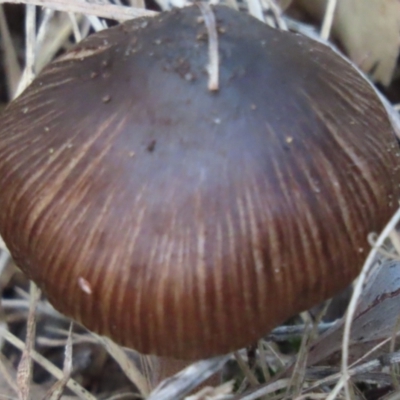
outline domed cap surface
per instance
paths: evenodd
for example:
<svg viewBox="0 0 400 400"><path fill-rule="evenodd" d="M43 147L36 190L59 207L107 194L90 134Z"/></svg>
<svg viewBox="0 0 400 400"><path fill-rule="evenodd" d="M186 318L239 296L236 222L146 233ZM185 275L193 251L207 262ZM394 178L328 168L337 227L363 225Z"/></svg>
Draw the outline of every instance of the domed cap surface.
<svg viewBox="0 0 400 400"><path fill-rule="evenodd" d="M367 234L381 229L396 208L399 195L398 147L384 108L367 82L345 61L328 48L304 37L272 29L248 16L223 7L213 7L217 22L220 60L219 92L207 91L208 37L198 7L190 7L150 18L135 20L91 36L45 69L22 96L9 105L0 122L0 231L18 264L41 287L56 308L92 329L138 351L182 358L199 358L226 352L254 342L282 321L343 289L357 275L368 250Z"/></svg>

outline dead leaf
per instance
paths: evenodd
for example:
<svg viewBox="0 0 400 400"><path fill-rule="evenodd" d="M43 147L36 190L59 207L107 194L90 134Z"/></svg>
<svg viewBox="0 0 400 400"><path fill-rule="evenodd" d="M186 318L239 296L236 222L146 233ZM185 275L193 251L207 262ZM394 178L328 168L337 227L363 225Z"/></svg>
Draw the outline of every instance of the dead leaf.
<svg viewBox="0 0 400 400"><path fill-rule="evenodd" d="M332 29L333 36L338 39L349 57L366 73L370 73L373 79L387 86L391 81L399 52L400 38L400 2L396 0L343 0L338 2ZM293 3L321 21L325 12L327 0L297 0Z"/></svg>
<svg viewBox="0 0 400 400"><path fill-rule="evenodd" d="M349 359L350 363L358 359L360 353L364 354L369 350L377 343L383 339L390 338L396 326L400 312L400 261L385 261L371 275L363 291L352 325ZM341 350L343 329L345 318L342 318L335 326L323 334L311 348L309 353L308 364L313 365Z"/></svg>

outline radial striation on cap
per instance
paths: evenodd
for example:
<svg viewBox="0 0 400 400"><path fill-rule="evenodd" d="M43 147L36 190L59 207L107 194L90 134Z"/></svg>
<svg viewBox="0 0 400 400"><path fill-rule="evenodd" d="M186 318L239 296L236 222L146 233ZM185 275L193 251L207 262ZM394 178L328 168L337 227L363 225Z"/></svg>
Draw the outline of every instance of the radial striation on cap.
<svg viewBox="0 0 400 400"><path fill-rule="evenodd" d="M368 250L367 234L381 230L397 206L399 197L399 149L384 107L367 81L352 66L326 46L296 34L274 30L251 17L222 6L212 7L217 22L219 59L219 91L207 90L208 36L199 8L194 6L148 18L137 19L93 35L49 65L20 97L10 104L0 118L0 232L19 266L43 289L54 307L93 330L141 352L181 358L201 358L230 351L254 342L285 319L324 300L348 285L357 275Z"/></svg>

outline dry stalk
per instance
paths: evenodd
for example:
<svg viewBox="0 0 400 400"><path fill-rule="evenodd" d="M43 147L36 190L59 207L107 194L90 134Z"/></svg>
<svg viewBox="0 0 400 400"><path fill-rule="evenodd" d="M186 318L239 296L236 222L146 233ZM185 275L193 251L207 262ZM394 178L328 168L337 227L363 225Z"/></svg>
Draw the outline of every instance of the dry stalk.
<svg viewBox="0 0 400 400"><path fill-rule="evenodd" d="M62 371L44 357L32 349L31 354L32 359L42 366L44 369L56 378L60 380L63 378L63 371ZM95 400L97 399L93 396L80 385L76 381L69 379L67 386L70 390L74 392L80 399L85 400ZM7 330L0 327L0 335L11 344L18 349L22 351L25 347L24 342L19 339L14 335Z"/></svg>
<svg viewBox="0 0 400 400"><path fill-rule="evenodd" d="M118 363L125 374L136 386L139 390L142 395L147 396L150 392L147 380L146 379L136 366L129 358L125 352L122 347L119 346L106 337L102 337L95 335L100 343L102 343L105 348L108 352L115 360Z"/></svg>
<svg viewBox="0 0 400 400"><path fill-rule="evenodd" d="M72 370L72 332L73 324L71 321L67 342L65 346L65 353L63 369L63 375L62 379L57 382L51 387L44 400L58 400L60 399L67 384L70 378Z"/></svg>
<svg viewBox="0 0 400 400"><path fill-rule="evenodd" d="M50 8L59 11L81 13L87 15L94 15L98 17L111 19L119 21L123 21L135 18L157 15L157 12L148 10L110 4L105 4L91 3L84 0L0 0L0 4L6 3L19 4L27 4Z"/></svg>
<svg viewBox="0 0 400 400"><path fill-rule="evenodd" d="M175 400L181 398L186 394L190 392L199 385L220 370L230 358L232 356L228 355L206 360L199 361L189 366L177 374L165 380L154 390L151 393L147 400Z"/></svg>
<svg viewBox="0 0 400 400"><path fill-rule="evenodd" d="M328 40L331 32L333 22L336 9L337 5L337 0L328 0L327 6L325 12L320 35L323 40Z"/></svg>
<svg viewBox="0 0 400 400"><path fill-rule="evenodd" d="M30 284L30 305L27 323L27 332L25 345L22 354L17 371L17 376L18 396L20 400L29 400L30 396L30 388L32 373L32 357L31 355L34 348L36 325L35 314L36 306L41 294L41 292L32 281Z"/></svg>
<svg viewBox="0 0 400 400"><path fill-rule="evenodd" d="M251 386L255 387L259 385L259 383L256 377L253 372L249 367L249 366L243 359L240 353L241 352L236 351L235 353L234 351L234 356L238 364L244 375L247 379Z"/></svg>
<svg viewBox="0 0 400 400"><path fill-rule="evenodd" d="M219 91L219 63L218 40L218 36L216 24L215 16L209 4L203 2L199 2L195 4L197 4L201 12L208 32L209 64L207 68L209 76L208 87L209 91Z"/></svg>
<svg viewBox="0 0 400 400"><path fill-rule="evenodd" d="M3 8L0 4L0 34L4 56L4 66L5 70L8 95L11 99L13 97L16 91L22 74L21 69L19 65L17 56L8 27ZM0 243L0 249L2 246Z"/></svg>

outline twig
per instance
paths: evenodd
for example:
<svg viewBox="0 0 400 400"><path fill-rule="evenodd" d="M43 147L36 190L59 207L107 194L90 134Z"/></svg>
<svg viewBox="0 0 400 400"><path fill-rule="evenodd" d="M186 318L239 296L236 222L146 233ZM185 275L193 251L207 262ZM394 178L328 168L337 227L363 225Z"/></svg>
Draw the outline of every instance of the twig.
<svg viewBox="0 0 400 400"><path fill-rule="evenodd" d="M0 0L0 4L6 3L19 4L28 4L46 7L59 11L79 13L90 15L94 15L99 17L122 21L141 17L157 15L159 13L148 10L110 4L106 4L90 3L84 0Z"/></svg>

